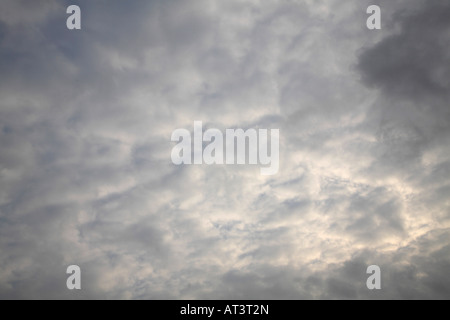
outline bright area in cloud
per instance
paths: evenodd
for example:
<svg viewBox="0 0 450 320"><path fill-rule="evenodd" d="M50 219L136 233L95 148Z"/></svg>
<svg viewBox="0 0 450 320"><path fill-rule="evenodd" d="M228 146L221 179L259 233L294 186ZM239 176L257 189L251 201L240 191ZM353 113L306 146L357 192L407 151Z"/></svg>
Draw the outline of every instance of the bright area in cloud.
<svg viewBox="0 0 450 320"><path fill-rule="evenodd" d="M383 30L370 32L366 27L368 1L130 1L78 1L82 11L82 31L68 31L66 25L68 1L1 1L0 10L0 298L112 298L116 299L205 298L282 299L319 298L449 298L450 154L448 143L450 134L449 1L382 1ZM194 120L201 120L208 128L280 128L280 172L274 176L262 177L257 166L174 166L171 162L171 132L178 128L192 129ZM82 268L82 291L67 291L65 268L72 263ZM367 290L365 268L373 263L382 267L382 291Z"/></svg>

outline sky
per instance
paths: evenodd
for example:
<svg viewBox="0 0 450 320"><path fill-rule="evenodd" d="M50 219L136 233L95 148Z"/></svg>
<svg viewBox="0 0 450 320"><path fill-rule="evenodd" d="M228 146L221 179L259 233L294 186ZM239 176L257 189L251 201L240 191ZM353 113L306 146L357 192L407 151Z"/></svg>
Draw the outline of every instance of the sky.
<svg viewBox="0 0 450 320"><path fill-rule="evenodd" d="M110 1L2 0L0 4L0 299L450 299L450 81L450 0L256 0ZM280 130L280 165L278 175L262 176L257 165L173 165L171 133L180 127L192 131L194 121L202 121L205 128L263 128ZM68 30L66 8L73 3L81 7L81 30ZM70 265L81 266L81 290L68 290L66 269ZM381 270L381 290L367 290L367 266L378 265ZM367 6L380 5L382 30L367 29Z"/></svg>

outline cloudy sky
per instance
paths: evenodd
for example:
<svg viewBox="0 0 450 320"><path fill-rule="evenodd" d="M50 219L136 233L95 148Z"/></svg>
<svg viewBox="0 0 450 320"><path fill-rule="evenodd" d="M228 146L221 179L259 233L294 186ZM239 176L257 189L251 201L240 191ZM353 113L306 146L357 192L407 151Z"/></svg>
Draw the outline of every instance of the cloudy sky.
<svg viewBox="0 0 450 320"><path fill-rule="evenodd" d="M450 42L450 0L259 0L107 1L1 0L0 13L0 299L421 299L450 299ZM258 166L174 166L171 161L171 134L177 127L192 130L195 119L212 128L280 128L280 169L277 175L261 177ZM77 3L82 9L82 30L70 32L66 27L66 7ZM82 271L82 291L69 291L66 287L66 266L78 264ZM366 28L366 8L374 3L382 9L382 30L372 31ZM366 268L373 264L381 266L381 290L368 290Z"/></svg>

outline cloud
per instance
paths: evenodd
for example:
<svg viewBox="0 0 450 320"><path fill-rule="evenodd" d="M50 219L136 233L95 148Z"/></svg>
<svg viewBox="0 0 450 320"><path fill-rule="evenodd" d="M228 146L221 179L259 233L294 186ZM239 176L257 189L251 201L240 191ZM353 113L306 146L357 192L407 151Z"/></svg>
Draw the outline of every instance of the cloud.
<svg viewBox="0 0 450 320"><path fill-rule="evenodd" d="M331 1L320 3L309 1L184 1L180 3L135 0L125 5L120 1L78 1L82 11L82 31L68 31L65 26L65 4L53 2L3 1L0 7L0 281L0 298L131 299L388 299L449 298L448 270L449 196L448 102L447 1L381 1L384 29L376 33L365 28L366 8L372 3ZM191 130L195 119L215 129L261 127L280 129L280 170L277 176L262 177L253 166L174 166L170 160L172 130L182 127ZM82 267L82 291L67 291L65 270L72 263ZM366 290L366 267L377 263L382 269L382 291Z"/></svg>

